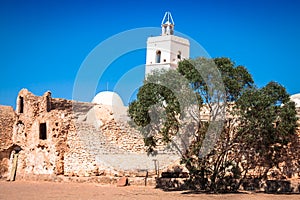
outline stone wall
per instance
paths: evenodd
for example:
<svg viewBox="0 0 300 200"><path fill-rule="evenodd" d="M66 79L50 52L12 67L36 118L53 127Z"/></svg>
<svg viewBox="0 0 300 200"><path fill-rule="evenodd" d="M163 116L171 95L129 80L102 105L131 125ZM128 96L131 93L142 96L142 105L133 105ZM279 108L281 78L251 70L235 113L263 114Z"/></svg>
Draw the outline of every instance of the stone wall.
<svg viewBox="0 0 300 200"><path fill-rule="evenodd" d="M148 157L146 151L142 135L136 130L130 127L127 120L121 120L121 117L116 115L124 115L124 113L114 113L114 109L110 106L104 105L93 105L93 107L86 112L79 112L76 108L76 132L69 133L67 143L71 149L65 157L65 175L74 176L93 176L98 175L121 176L125 174L131 174L131 176L135 176L141 172L139 171L154 171L153 157ZM165 154L158 157L165 161L164 166L179 158L178 155L170 154Z"/></svg>
<svg viewBox="0 0 300 200"><path fill-rule="evenodd" d="M3 176L7 176L10 153L13 147L12 135L13 129L13 124L15 123L16 117L15 113L12 107L8 106L0 106L0 178Z"/></svg>
<svg viewBox="0 0 300 200"><path fill-rule="evenodd" d="M6 146L11 147L6 152L5 168L6 176L10 165L9 158L13 148L18 147L21 149L18 158L17 179L31 177L52 175L77 176L122 176L125 174L133 176L149 171L153 174L155 166L153 160L156 157L148 157L145 148L142 135L136 130L130 127L126 118L127 111L126 107L115 109L110 106L87 103L55 98L52 98L50 92L46 92L43 96L35 96L26 89L22 89L17 96L16 112L11 108L5 108L11 113L1 112L3 117L10 117L10 120L5 120L8 124L5 137L1 137ZM166 166L179 158L176 154L168 152L164 152L162 148L162 154L157 158L161 159L161 166Z"/></svg>
<svg viewBox="0 0 300 200"><path fill-rule="evenodd" d="M16 116L14 111L12 107L8 106L0 106L0 122L1 120L0 127L0 151L9 148L12 144L12 135L13 125L16 119Z"/></svg>
<svg viewBox="0 0 300 200"><path fill-rule="evenodd" d="M34 95L26 89L22 89L19 93L17 100L17 105L16 109L17 117L13 130L13 136L12 136L14 144L20 146L22 150L20 151L19 156L18 167L17 174L19 178L23 175L34 174L63 174L64 164L63 157L68 148L66 144L67 136L68 132L72 130L71 103L70 101L51 98L51 93L47 92L41 97Z"/></svg>

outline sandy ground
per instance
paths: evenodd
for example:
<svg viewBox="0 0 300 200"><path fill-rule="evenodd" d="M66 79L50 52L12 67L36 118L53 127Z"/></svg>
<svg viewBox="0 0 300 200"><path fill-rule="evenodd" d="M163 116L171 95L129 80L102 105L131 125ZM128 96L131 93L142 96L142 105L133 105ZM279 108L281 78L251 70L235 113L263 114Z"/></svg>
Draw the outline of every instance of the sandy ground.
<svg viewBox="0 0 300 200"><path fill-rule="evenodd" d="M28 182L22 181L10 182L0 181L0 199L5 199L39 200L62 199L66 200L81 199L83 200L88 199L122 200L127 199L131 200L135 199L150 200L163 199L170 200L185 199L192 200L196 199L207 200L286 200L284 199L293 200L300 200L300 195L275 195L258 193L246 194L227 194L223 195L201 194L184 194L181 192L166 192L150 187L136 186L118 187L111 185L103 185L88 183L65 183L43 182Z"/></svg>

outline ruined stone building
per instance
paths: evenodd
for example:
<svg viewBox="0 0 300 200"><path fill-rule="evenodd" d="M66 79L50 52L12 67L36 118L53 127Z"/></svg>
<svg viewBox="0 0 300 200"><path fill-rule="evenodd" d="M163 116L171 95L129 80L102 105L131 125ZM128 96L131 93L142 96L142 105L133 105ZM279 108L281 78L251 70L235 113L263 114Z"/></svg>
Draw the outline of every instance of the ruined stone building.
<svg viewBox="0 0 300 200"><path fill-rule="evenodd" d="M111 105L78 102L56 98L52 98L50 92L46 92L43 96L35 96L26 89L22 89L19 93L17 100L16 112L11 107L1 106L0 149L0 158L1 164L0 175L4 178L9 176L9 169L11 165L10 156L13 149L20 149L18 162L17 173L17 178L29 178L35 175L54 175L77 176L122 175L126 172L133 175L138 173L142 170L149 171L154 170L153 157L148 157L145 148L142 135L137 131L129 126L126 117L126 108L124 107L125 112L122 114L114 112ZM162 148L161 155L155 159L161 159L161 165L167 165L180 157L173 152Z"/></svg>

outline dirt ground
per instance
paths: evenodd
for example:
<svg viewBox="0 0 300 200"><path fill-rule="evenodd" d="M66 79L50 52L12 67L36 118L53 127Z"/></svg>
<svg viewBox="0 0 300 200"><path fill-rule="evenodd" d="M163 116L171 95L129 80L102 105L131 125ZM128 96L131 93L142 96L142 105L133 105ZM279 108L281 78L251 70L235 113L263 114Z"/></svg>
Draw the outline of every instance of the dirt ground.
<svg viewBox="0 0 300 200"><path fill-rule="evenodd" d="M117 187L113 185L104 185L88 183L66 183L44 182L34 182L20 181L12 182L0 181L0 199L5 199L39 200L43 199L44 200L62 199L67 200L80 199L84 199L119 200L126 200L124 199L132 200L137 199L148 200L165 199L163 200L186 199L191 200L195 199L208 200L283 200L287 199L292 200L300 200L300 195L277 195L257 193L245 194L227 194L223 195L201 194L183 194L183 192L166 192L150 187L137 186Z"/></svg>

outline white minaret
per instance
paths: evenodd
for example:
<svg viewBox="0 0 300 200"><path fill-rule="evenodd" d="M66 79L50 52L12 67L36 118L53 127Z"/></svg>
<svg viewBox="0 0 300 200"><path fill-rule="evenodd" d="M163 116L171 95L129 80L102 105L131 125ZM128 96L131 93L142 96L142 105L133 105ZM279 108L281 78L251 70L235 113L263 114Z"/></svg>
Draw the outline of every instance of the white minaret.
<svg viewBox="0 0 300 200"><path fill-rule="evenodd" d="M170 12L166 12L164 16L161 24L162 30L161 36L151 37L150 36L147 40L146 67L145 72L145 77L155 69L175 69L178 65L177 66L178 61L189 58L190 45L188 40L182 37L174 36L174 27L175 25L172 16Z"/></svg>

